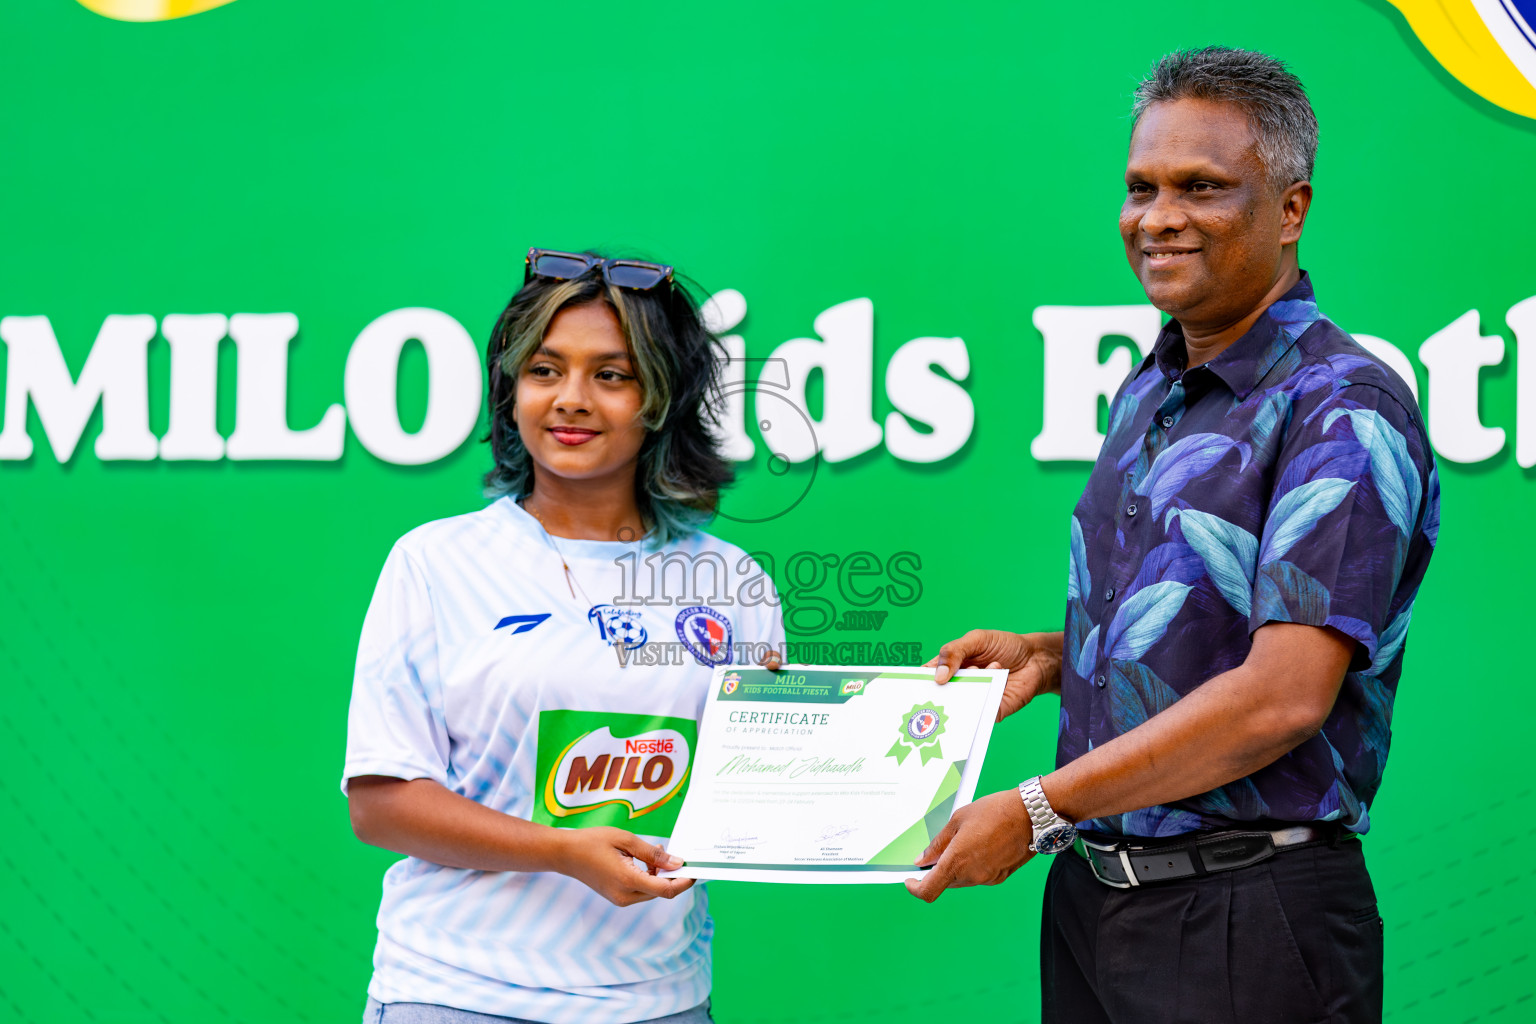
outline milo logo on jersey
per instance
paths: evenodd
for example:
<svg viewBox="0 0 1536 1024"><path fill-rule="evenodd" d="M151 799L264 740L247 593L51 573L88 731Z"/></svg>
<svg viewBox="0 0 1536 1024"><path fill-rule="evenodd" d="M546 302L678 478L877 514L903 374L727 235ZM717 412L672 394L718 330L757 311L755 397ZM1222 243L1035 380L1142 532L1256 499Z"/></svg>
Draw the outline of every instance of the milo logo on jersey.
<svg viewBox="0 0 1536 1024"><path fill-rule="evenodd" d="M545 709L539 716L537 769L542 789L534 805L533 821L564 828L609 825L650 836L669 837L687 786L698 726L691 718Z"/></svg>

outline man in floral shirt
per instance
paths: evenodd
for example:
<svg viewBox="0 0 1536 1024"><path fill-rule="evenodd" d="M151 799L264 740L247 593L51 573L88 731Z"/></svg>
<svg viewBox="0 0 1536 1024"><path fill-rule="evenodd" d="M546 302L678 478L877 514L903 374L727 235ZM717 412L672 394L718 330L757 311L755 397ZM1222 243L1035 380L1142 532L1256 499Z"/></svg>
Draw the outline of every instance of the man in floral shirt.
<svg viewBox="0 0 1536 1024"><path fill-rule="evenodd" d="M999 883L1037 852L1056 853L1047 881L1042 930L1042 990L1045 1022L1371 1021L1382 1017L1382 924L1360 846L1388 756L1391 713L1415 597L1437 539L1439 486L1421 415L1405 383L1322 314L1296 254L1309 206L1318 127L1300 83L1277 61L1256 53L1214 48L1167 55L1138 89L1120 227L1128 258L1152 303L1172 317L1112 404L1108 436L1072 518L1065 631L1031 635L977 630L944 646L934 663L941 683L963 665L1000 665L1011 670L1003 715L1045 692L1061 693L1057 770L959 810L920 861L934 870L908 887L930 902L950 886Z"/></svg>

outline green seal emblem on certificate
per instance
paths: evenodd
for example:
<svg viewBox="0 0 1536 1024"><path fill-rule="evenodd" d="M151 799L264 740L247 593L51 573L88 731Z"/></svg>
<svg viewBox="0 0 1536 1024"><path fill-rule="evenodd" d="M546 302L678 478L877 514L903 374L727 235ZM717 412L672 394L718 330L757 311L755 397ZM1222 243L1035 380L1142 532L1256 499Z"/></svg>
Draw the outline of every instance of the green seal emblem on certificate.
<svg viewBox="0 0 1536 1024"><path fill-rule="evenodd" d="M895 757L899 766L914 749L920 752L922 765L935 757L943 757L938 738L943 734L948 718L942 707L932 702L915 703L903 716L901 728L897 741L885 756Z"/></svg>

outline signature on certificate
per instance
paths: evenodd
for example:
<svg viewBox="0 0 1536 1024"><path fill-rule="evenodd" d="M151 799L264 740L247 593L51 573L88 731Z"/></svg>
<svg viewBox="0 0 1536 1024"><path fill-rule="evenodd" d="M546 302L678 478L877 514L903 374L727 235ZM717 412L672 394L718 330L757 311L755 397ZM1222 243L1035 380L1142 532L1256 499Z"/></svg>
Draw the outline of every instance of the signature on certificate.
<svg viewBox="0 0 1536 1024"><path fill-rule="evenodd" d="M847 826L837 826L833 825L823 829L817 837L817 842L826 843L836 840L845 838L853 833L857 829Z"/></svg>
<svg viewBox="0 0 1536 1024"><path fill-rule="evenodd" d="M719 833L717 842L722 845L736 845L761 842L760 837L755 835L743 832L728 826Z"/></svg>

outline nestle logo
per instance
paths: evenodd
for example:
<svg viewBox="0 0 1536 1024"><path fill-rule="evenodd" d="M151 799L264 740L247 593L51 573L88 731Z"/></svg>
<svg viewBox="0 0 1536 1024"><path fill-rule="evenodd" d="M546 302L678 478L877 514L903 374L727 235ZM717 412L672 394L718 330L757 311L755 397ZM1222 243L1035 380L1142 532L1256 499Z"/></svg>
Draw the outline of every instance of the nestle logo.
<svg viewBox="0 0 1536 1024"><path fill-rule="evenodd" d="M673 753L674 741L669 738L653 738L649 739L625 740L625 754L642 754Z"/></svg>

